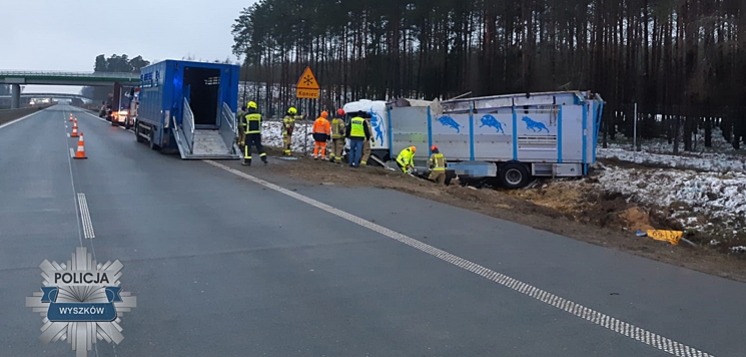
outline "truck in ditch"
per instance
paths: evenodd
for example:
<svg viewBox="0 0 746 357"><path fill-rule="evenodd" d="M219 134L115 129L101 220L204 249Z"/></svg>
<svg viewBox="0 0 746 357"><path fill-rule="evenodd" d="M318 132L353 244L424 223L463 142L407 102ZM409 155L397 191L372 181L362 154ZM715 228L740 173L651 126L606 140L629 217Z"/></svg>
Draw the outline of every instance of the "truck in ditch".
<svg viewBox="0 0 746 357"><path fill-rule="evenodd" d="M446 157L449 172L465 177L498 181L501 186L508 188L519 188L528 184L533 177L581 177L587 175L590 165L596 162L596 147L604 102L599 94L586 91L564 91L558 92L527 93L437 101L408 100L402 99L393 102L363 101L349 103L344 106L346 112L351 113L360 110L370 113L376 145L372 147L372 154L384 162L394 160L401 150L412 145L418 148L415 163L424 169L432 146L436 145Z"/></svg>
<svg viewBox="0 0 746 357"><path fill-rule="evenodd" d="M178 151L182 159L239 159L240 151L234 140L237 133L236 112L238 100L238 92L239 66L227 64L172 60L166 60L142 68L139 104L134 130L138 142L147 142L152 149L166 153Z"/></svg>

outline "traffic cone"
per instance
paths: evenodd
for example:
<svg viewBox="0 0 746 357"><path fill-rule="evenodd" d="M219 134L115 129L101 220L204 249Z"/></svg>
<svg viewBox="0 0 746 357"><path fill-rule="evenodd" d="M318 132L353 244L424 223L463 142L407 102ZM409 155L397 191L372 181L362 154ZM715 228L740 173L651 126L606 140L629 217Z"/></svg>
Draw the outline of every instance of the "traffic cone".
<svg viewBox="0 0 746 357"><path fill-rule="evenodd" d="M73 115L71 114L70 113L69 122L73 122Z"/></svg>
<svg viewBox="0 0 746 357"><path fill-rule="evenodd" d="M76 119L73 123L73 127L71 135L71 137L77 137L79 136L78 131L77 121Z"/></svg>
<svg viewBox="0 0 746 357"><path fill-rule="evenodd" d="M83 133L80 133L79 138L76 154L75 153L74 159L87 159L85 152L84 145Z"/></svg>

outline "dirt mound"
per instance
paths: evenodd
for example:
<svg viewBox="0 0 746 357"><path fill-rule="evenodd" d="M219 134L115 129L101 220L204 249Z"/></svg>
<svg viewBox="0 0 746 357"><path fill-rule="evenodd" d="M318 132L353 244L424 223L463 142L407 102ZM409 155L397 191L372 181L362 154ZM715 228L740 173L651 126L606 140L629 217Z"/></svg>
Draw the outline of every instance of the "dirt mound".
<svg viewBox="0 0 746 357"><path fill-rule="evenodd" d="M628 228L634 231L640 230L641 231L646 231L655 229L650 222L650 216L639 207L632 207L619 214L620 218L627 224Z"/></svg>

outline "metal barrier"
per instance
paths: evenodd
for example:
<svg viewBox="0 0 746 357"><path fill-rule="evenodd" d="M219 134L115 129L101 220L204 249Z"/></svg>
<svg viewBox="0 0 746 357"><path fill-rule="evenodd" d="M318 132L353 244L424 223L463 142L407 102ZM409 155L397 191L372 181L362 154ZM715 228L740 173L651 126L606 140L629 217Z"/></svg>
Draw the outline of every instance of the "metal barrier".
<svg viewBox="0 0 746 357"><path fill-rule="evenodd" d="M186 98L184 98L183 105L183 122L182 120L183 131L182 132L188 147L189 154L193 154L193 140L195 127L194 122L194 116L189 104Z"/></svg>
<svg viewBox="0 0 746 357"><path fill-rule="evenodd" d="M230 151L232 151L234 140L237 136L236 114L232 112L229 106L225 103L223 103L221 108L219 132L225 143L226 147Z"/></svg>

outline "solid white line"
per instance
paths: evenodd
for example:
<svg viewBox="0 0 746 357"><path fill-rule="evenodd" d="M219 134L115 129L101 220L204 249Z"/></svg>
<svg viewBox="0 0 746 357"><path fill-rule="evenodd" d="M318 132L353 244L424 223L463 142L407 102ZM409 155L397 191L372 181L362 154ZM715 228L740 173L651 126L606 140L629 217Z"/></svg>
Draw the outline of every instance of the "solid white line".
<svg viewBox="0 0 746 357"><path fill-rule="evenodd" d="M552 306L600 326L678 357L685 357L689 354L695 353L699 356L710 357L714 356L703 352L609 316L507 276L404 235L351 214L305 196L211 160L203 160L207 163L258 184L303 202L402 243L456 266ZM630 336L626 331L634 331L634 335Z"/></svg>
<svg viewBox="0 0 746 357"><path fill-rule="evenodd" d="M72 164L72 157L74 156L72 148L68 147L71 153L71 157L68 157L68 162L69 170L71 181L71 185L75 207L76 219L76 225L78 229L78 235L80 246L83 247L83 240L82 235L83 235L81 227L80 218L76 193ZM65 113L63 110L63 118L65 117ZM94 260L95 258L95 252L94 254ZM65 144L67 145L67 141Z"/></svg>
<svg viewBox="0 0 746 357"><path fill-rule="evenodd" d="M27 119L32 116L42 112L46 110L46 109L39 111L29 114L25 116L11 121L4 124L0 125L0 129L4 128L13 124L21 121Z"/></svg>
<svg viewBox="0 0 746 357"><path fill-rule="evenodd" d="M86 198L84 193L78 193L78 202L82 218L84 234L85 238L90 239L95 238L92 222L89 211Z"/></svg>

